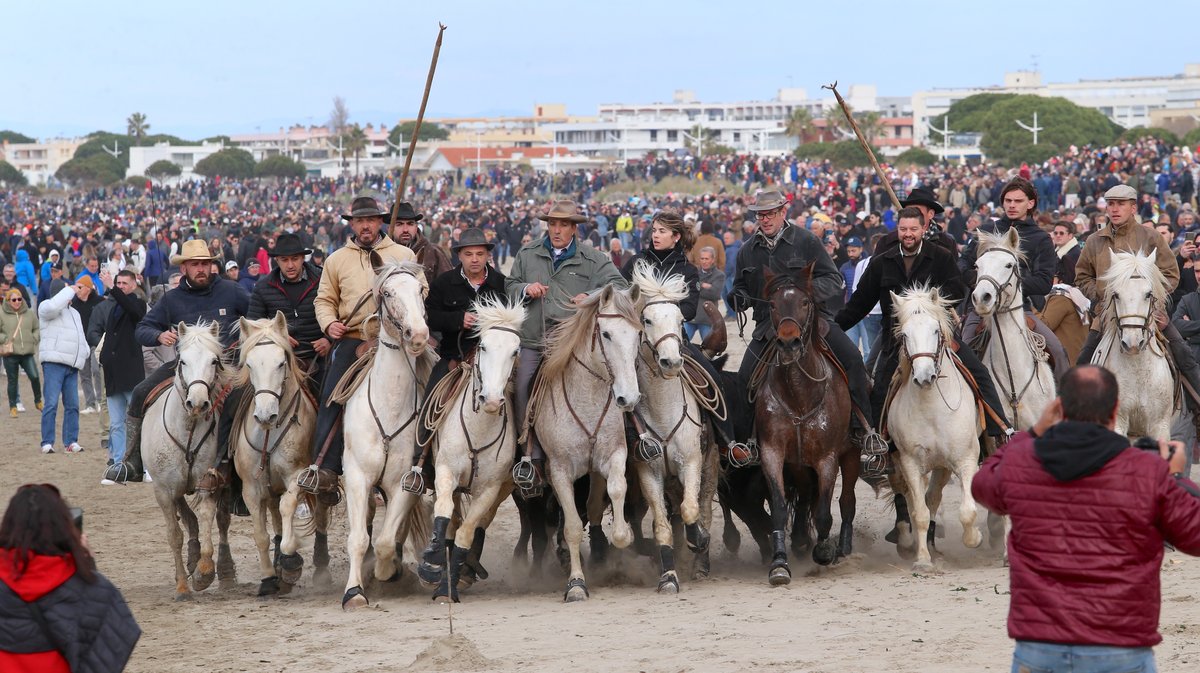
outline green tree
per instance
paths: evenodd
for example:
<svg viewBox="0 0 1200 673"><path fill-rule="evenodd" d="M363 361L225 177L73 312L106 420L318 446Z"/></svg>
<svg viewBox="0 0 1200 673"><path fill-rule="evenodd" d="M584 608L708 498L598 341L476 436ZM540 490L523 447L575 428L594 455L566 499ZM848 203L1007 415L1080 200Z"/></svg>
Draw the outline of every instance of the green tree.
<svg viewBox="0 0 1200 673"><path fill-rule="evenodd" d="M145 176L137 175L133 175L125 178L124 183L132 188L145 189L148 178Z"/></svg>
<svg viewBox="0 0 1200 673"><path fill-rule="evenodd" d="M165 142L170 145L193 145L197 143L166 134L146 135L140 142L132 136L101 131L96 131L87 136L88 140L77 149L74 155L75 160L98 154L108 154L104 148L113 149L114 143L121 152L116 159L121 165L123 169L129 167L129 148L138 145L147 146Z"/></svg>
<svg viewBox="0 0 1200 673"><path fill-rule="evenodd" d="M799 143L803 144L806 137L811 135L815 129L814 121L812 115L807 109L801 108L795 108L786 122L785 133L789 136L795 137Z"/></svg>
<svg viewBox="0 0 1200 673"><path fill-rule="evenodd" d="M301 178L306 176L307 170L304 165L286 156L280 155L274 155L266 158L255 167L255 174L259 176L270 176L286 178Z"/></svg>
<svg viewBox="0 0 1200 673"><path fill-rule="evenodd" d="M6 161L0 160L0 183L4 183L11 186L24 186L28 184L26 176L18 169Z"/></svg>
<svg viewBox="0 0 1200 673"><path fill-rule="evenodd" d="M1151 137L1161 141L1171 147L1179 146L1181 142L1180 138L1175 134L1167 129L1159 127L1136 127L1127 130L1120 135L1120 140L1127 142L1133 142L1142 138Z"/></svg>
<svg viewBox="0 0 1200 673"><path fill-rule="evenodd" d="M966 97L951 104L948 113L950 121L949 128L955 132L979 132L983 130L982 125L984 119L990 111L993 105L1015 98L1018 94L1006 93L982 93ZM943 119L946 115L938 115L929 119L929 125L939 129L943 128Z"/></svg>
<svg viewBox="0 0 1200 673"><path fill-rule="evenodd" d="M135 139L140 146L150 127L145 114L139 112L135 112L127 118L127 134Z"/></svg>
<svg viewBox="0 0 1200 673"><path fill-rule="evenodd" d="M402 140L409 143L416 127L415 121L407 121L392 128L389 134L389 142L400 146ZM449 132L436 124L423 121L418 135L418 141L445 140L449 138Z"/></svg>
<svg viewBox="0 0 1200 673"><path fill-rule="evenodd" d="M35 139L15 131L9 130L0 130L0 145L6 142L11 143L33 143L37 141Z"/></svg>
<svg viewBox="0 0 1200 673"><path fill-rule="evenodd" d="M255 163L252 155L247 151L236 148L227 148L212 154L197 162L193 171L206 177L221 176L225 178L242 179L253 177L255 170Z"/></svg>
<svg viewBox="0 0 1200 673"><path fill-rule="evenodd" d="M840 107L831 107L825 111L824 115L825 127L835 142L846 139L852 135L852 131L846 118Z"/></svg>
<svg viewBox="0 0 1200 673"><path fill-rule="evenodd" d="M1031 95L1018 95L993 105L983 121L981 147L990 159L1006 165L1015 165L1025 161L1036 161L1038 157L1046 157L1047 147L1053 147L1056 151L1071 145L1081 146L1089 144L1110 145L1122 130L1096 109L1084 108L1061 97L1043 97ZM1015 120L1021 120L1026 124L1032 123L1035 110L1038 114L1038 122L1043 130L1039 131L1039 145L1034 147L1032 133L1018 126Z"/></svg>
<svg viewBox="0 0 1200 673"><path fill-rule="evenodd" d="M1183 138L1183 143L1193 148L1200 144L1200 126L1188 132Z"/></svg>
<svg viewBox="0 0 1200 673"><path fill-rule="evenodd" d="M899 165L915 164L921 166L930 166L936 164L938 160L937 156L923 148L913 147L898 155L892 163Z"/></svg>
<svg viewBox="0 0 1200 673"><path fill-rule="evenodd" d="M167 177L181 176L182 170L180 166L169 160L164 159L153 162L146 170L146 176L156 180L161 180Z"/></svg>
<svg viewBox="0 0 1200 673"><path fill-rule="evenodd" d="M342 139L343 141L342 157L344 161L346 155L350 154L354 157L355 163L355 175L357 176L359 172L359 158L362 152L366 151L368 140L366 133L359 125L356 124L348 128Z"/></svg>
<svg viewBox="0 0 1200 673"><path fill-rule="evenodd" d="M866 139L869 144L873 145L875 140L883 134L885 130L881 113L874 111L870 111L862 113L855 114L854 117L860 131Z"/></svg>
<svg viewBox="0 0 1200 673"><path fill-rule="evenodd" d="M800 146L794 153L799 158L809 160L829 160L834 167L842 169L870 165L870 159L857 139L828 143L810 143ZM872 148L877 155L879 149Z"/></svg>
<svg viewBox="0 0 1200 673"><path fill-rule="evenodd" d="M81 157L76 153L75 157L61 165L55 176L75 187L113 184L120 181L124 178L126 166L118 159L102 151Z"/></svg>

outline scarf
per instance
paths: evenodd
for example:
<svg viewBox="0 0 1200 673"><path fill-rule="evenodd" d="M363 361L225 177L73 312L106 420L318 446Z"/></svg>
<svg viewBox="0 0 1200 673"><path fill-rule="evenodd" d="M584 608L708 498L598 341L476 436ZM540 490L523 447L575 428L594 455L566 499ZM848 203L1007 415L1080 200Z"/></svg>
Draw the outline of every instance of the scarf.
<svg viewBox="0 0 1200 673"><path fill-rule="evenodd" d="M1071 250L1079 245L1078 241L1074 237L1070 237L1068 242L1061 245L1056 248L1056 253L1058 258L1061 259Z"/></svg>
<svg viewBox="0 0 1200 673"><path fill-rule="evenodd" d="M754 236L762 241L769 251L773 251L783 233L792 224L785 220L784 224L774 236L768 236L759 229Z"/></svg>

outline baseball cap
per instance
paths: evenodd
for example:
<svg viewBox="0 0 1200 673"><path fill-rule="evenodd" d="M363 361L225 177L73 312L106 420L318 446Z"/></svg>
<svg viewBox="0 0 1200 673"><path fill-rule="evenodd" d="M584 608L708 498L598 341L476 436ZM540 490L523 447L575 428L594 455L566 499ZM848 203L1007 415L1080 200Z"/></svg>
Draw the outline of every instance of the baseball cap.
<svg viewBox="0 0 1200 673"><path fill-rule="evenodd" d="M233 260L230 260L225 263L224 269L227 271L235 268L239 268L237 262Z"/></svg>
<svg viewBox="0 0 1200 673"><path fill-rule="evenodd" d="M844 243L845 247L863 247L861 239L857 237L848 237Z"/></svg>

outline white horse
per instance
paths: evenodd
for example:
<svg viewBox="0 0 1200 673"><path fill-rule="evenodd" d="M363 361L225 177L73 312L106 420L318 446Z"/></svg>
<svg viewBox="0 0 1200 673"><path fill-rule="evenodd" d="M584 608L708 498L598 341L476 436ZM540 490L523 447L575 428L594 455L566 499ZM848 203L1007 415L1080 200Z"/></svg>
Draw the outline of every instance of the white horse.
<svg viewBox="0 0 1200 673"><path fill-rule="evenodd" d="M378 307L376 315L379 323L378 345L368 374L346 401L343 419L345 445L343 483L346 497L349 532L347 545L350 567L342 604L345 610L368 605L362 574L363 558L371 541L368 530L372 508L372 486L378 486L387 502L384 520L374 536L375 576L380 581L397 581L401 574L397 541L403 525L411 546L419 551L429 537L429 513L421 495L405 491L400 483L411 468L417 432L416 418L423 398L423 385L432 369L432 354L427 348L429 333L424 314L424 299L428 289L423 267L414 261L384 265L378 270L371 289Z"/></svg>
<svg viewBox="0 0 1200 673"><path fill-rule="evenodd" d="M217 463L216 430L220 415L214 403L227 378L219 325L211 322L189 326L181 322L176 326L178 363L172 386L151 404L144 417L142 448L148 469L154 476L153 489L167 525L167 540L174 556L176 580L176 601L191 599L187 579L192 574L192 589L200 591L210 586L219 571L223 583L234 579L235 570L228 544L229 509L225 502L218 503L219 494L199 493L194 511L186 501L203 475ZM216 568L213 563L212 530L214 521L218 524L220 552ZM186 569L181 553L183 540L180 521L188 528L189 537Z"/></svg>
<svg viewBox="0 0 1200 673"><path fill-rule="evenodd" d="M1099 279L1105 286L1103 313L1103 336L1091 362L1107 367L1116 377L1121 394L1115 432L1129 436L1169 437L1172 417L1179 409L1175 401L1175 385L1165 351L1165 345L1160 339L1154 316L1156 310L1165 310L1167 291L1164 277L1155 262L1155 251L1130 253L1110 251L1111 259L1109 268Z"/></svg>
<svg viewBox="0 0 1200 673"><path fill-rule="evenodd" d="M673 531L669 520L666 494L669 477L683 485L680 501L675 504L685 527L687 544L693 553L704 554L708 548L712 497L715 492L715 478L703 504L707 517L702 517L701 486L705 460L703 446L705 417L696 397L684 380L681 332L684 318L677 304L689 295L682 275L659 276L650 265L639 262L633 271L633 283L640 291L639 306L644 337L637 371L641 400L634 411L642 446L653 450L634 463L642 493L653 512L653 529L660 556L659 592L678 593L679 585L673 554Z"/></svg>
<svg viewBox="0 0 1200 673"><path fill-rule="evenodd" d="M235 425L231 439L234 466L242 480L242 495L250 511L259 558L261 581L258 596L287 593L299 578L304 562L296 552L299 543L293 520L300 495L295 476L309 464L311 439L316 419L316 404L305 388L306 375L299 365L288 338L286 317L278 311L273 319L240 320L240 351L239 370L233 381L235 386L249 386L252 393ZM314 560L318 581L329 578L327 537L328 509L315 498L305 498L313 514L308 527L315 528ZM267 512L272 516L277 558L273 560L269 553L270 537L267 527Z"/></svg>
<svg viewBox="0 0 1200 673"><path fill-rule="evenodd" d="M1035 424L1047 404L1056 396L1056 382L1043 348L1038 345L1034 332L1027 327L1023 307L1020 266L1024 259L1017 230L1011 227L1006 234L979 233L978 255L976 260L977 278L972 297L974 308L983 321L981 331L989 331L989 337L981 359L988 370L1000 396L1006 417L1014 428L1028 428Z"/></svg>
<svg viewBox="0 0 1200 673"><path fill-rule="evenodd" d="M898 447L899 473L902 477L915 530L901 522L899 547L911 549L915 533L916 559L914 570L927 573L933 569L927 537L931 516L940 506L943 490L953 473L962 484L962 498L959 512L964 545L973 549L981 543L982 536L975 526L977 511L971 492L971 482L978 468L978 436L982 419L971 388L953 361L948 345L953 341L953 329L948 301L942 298L936 288L921 287L906 289L901 295L891 294L896 322L895 334L901 345L896 375L898 383L887 412L889 434Z"/></svg>
<svg viewBox="0 0 1200 673"><path fill-rule="evenodd" d="M640 320L636 307L639 291L635 285L628 293L610 285L589 295L577 305L575 314L558 325L546 338L546 353L530 399L531 428L547 455L548 479L563 512L564 536L569 549L570 573L564 600L571 602L584 600L589 596L579 555L583 529L574 496L574 481L589 473L593 500L606 489L613 511L613 545L621 549L630 545L633 531L623 515L627 486L625 474L627 455L622 412L634 409L640 396L635 365L640 345Z"/></svg>
<svg viewBox="0 0 1200 673"><path fill-rule="evenodd" d="M447 375L430 394L421 422L431 425L435 474L434 532L430 546L425 550L422 571L440 579L432 597L457 601L461 577L466 563L464 586L488 575L479 562L487 530L500 504L510 495L515 485L510 477L516 446L516 431L509 411L510 383L520 349L520 331L527 312L521 304L510 305L496 298L483 298L470 307L477 316L478 347L460 363L460 370ZM462 521L450 539L447 534L458 500ZM450 551L449 568L445 568L448 543Z"/></svg>

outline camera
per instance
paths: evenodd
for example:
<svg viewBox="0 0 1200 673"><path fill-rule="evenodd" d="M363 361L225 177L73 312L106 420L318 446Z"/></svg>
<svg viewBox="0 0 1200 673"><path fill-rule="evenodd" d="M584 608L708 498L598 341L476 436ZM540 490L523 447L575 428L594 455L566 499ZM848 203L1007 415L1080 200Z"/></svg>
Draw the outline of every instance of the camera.
<svg viewBox="0 0 1200 673"><path fill-rule="evenodd" d="M1153 438L1146 436L1142 436L1135 441L1132 445L1135 448L1146 451L1152 452L1156 454L1159 452L1159 448L1158 441ZM1173 446L1169 448L1168 458L1173 455L1175 450Z"/></svg>
<svg viewBox="0 0 1200 673"><path fill-rule="evenodd" d="M81 534L83 530L83 509L78 507L71 507L69 510L75 526Z"/></svg>

